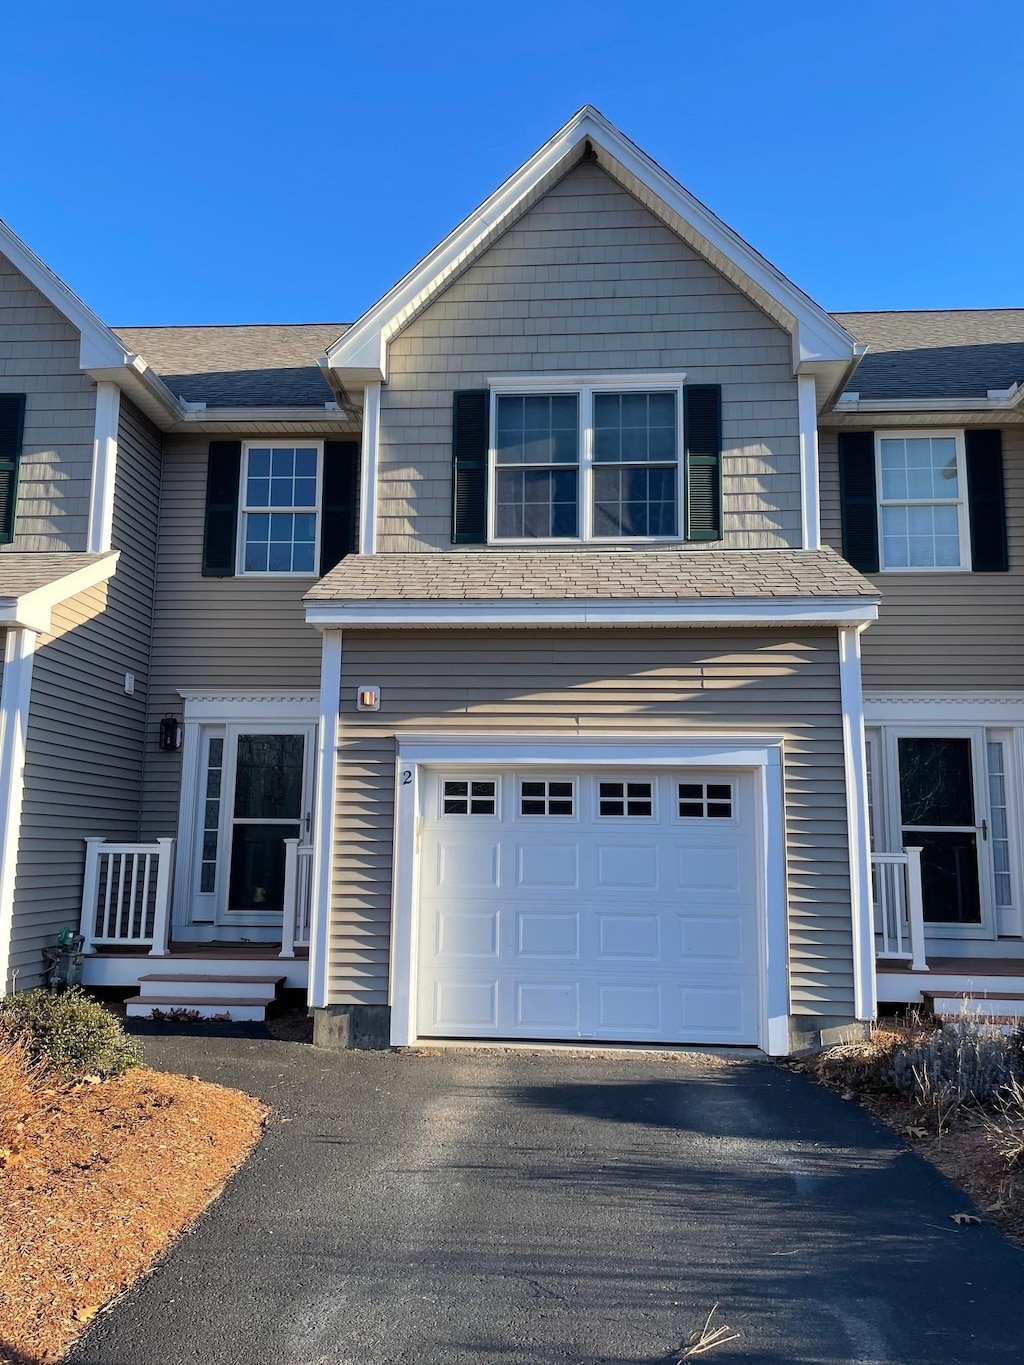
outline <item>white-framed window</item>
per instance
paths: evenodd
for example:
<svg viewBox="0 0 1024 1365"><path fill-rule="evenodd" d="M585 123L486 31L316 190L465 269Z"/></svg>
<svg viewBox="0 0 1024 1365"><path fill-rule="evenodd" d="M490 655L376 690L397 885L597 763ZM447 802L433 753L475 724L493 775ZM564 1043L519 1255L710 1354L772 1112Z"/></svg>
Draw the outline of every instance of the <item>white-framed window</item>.
<svg viewBox="0 0 1024 1365"><path fill-rule="evenodd" d="M970 570L971 564L964 439L962 431L878 431L875 437L879 524L880 568L885 571Z"/></svg>
<svg viewBox="0 0 1024 1365"><path fill-rule="evenodd" d="M531 388L494 387L491 407L489 540L493 542L634 541L674 541L680 539L683 522L682 384L654 379L620 380L609 378L607 383L561 386L555 382Z"/></svg>
<svg viewBox="0 0 1024 1365"><path fill-rule="evenodd" d="M255 441L243 443L239 517L238 574L298 574L316 576L319 562L320 540L319 514L322 474L322 442L307 441L294 444Z"/></svg>

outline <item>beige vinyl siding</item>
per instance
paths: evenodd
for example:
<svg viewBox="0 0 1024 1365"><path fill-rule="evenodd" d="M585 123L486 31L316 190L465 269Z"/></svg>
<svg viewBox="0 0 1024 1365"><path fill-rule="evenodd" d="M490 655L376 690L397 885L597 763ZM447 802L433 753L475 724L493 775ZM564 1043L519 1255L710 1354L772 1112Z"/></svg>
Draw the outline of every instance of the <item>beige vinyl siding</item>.
<svg viewBox="0 0 1024 1365"><path fill-rule="evenodd" d="M836 634L825 631L771 634L590 630L518 632L344 632L328 996L332 1003L382 1004L387 1002L396 731L555 733L584 737L600 733L780 733L784 735L793 1013L847 1017L853 1014L852 958L844 775ZM382 688L380 713L356 712L355 687L372 682Z"/></svg>
<svg viewBox="0 0 1024 1365"><path fill-rule="evenodd" d="M922 688L987 689L1024 686L1024 427L1003 429L1004 468L1010 568L1007 573L891 572L870 576L883 595L878 620L863 636L863 681L866 689ZM819 433L822 530L823 541L841 551L837 432L825 429Z"/></svg>
<svg viewBox="0 0 1024 1365"><path fill-rule="evenodd" d="M483 387L488 376L507 374L586 374L659 370L686 371L687 382L723 384L723 492L726 546L742 549L800 545L801 531L797 396L789 336L597 166L585 163L574 168L389 345L389 381L382 389L378 521L380 551L450 550L452 392L457 389Z"/></svg>
<svg viewBox="0 0 1024 1365"><path fill-rule="evenodd" d="M138 837L153 600L156 534L160 481L160 432L127 400L121 400L112 543L122 553L113 579L55 608L51 636L42 637L34 659L26 759L23 815L16 881L12 960L21 987L39 979L42 945L51 944L62 925L78 926L86 836L133 840ZM134 675L134 694L124 693L125 673Z"/></svg>
<svg viewBox="0 0 1024 1365"><path fill-rule="evenodd" d="M0 254L0 393L26 393L25 428L14 541L0 551L84 551L87 543L95 415L95 384L79 370L79 332Z"/></svg>
<svg viewBox="0 0 1024 1365"><path fill-rule="evenodd" d="M180 754L161 753L157 745L159 718L166 713L182 716L183 703L178 690L207 688L247 693L283 688L319 692L320 642L318 633L305 623L302 596L316 579L307 576L204 578L201 571L208 447L209 438L168 436L166 440L153 641L151 702L146 736L147 748L142 823L145 838L176 835L181 765Z"/></svg>

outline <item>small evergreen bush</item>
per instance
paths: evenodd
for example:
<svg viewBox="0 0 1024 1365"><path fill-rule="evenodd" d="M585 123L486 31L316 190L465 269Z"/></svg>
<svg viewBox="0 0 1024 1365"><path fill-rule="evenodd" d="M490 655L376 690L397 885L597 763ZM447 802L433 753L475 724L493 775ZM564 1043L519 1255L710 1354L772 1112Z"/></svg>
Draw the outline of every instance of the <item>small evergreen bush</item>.
<svg viewBox="0 0 1024 1365"><path fill-rule="evenodd" d="M76 987L57 994L41 988L0 999L0 1030L26 1041L31 1059L44 1062L64 1079L78 1079L93 1075L104 1077L115 1076L142 1064L138 1045L125 1034L120 1022L97 1002Z"/></svg>

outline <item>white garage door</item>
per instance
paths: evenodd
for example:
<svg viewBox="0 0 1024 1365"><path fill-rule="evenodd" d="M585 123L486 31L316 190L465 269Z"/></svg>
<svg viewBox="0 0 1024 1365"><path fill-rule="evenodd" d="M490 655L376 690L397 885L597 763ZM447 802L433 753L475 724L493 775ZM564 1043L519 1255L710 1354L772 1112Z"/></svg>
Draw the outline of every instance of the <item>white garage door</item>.
<svg viewBox="0 0 1024 1365"><path fill-rule="evenodd" d="M758 860L753 776L730 770L689 771L465 772L431 770L426 776L420 846L418 1029L420 1036L573 1039L755 1044L758 1040L759 994L757 915Z"/></svg>

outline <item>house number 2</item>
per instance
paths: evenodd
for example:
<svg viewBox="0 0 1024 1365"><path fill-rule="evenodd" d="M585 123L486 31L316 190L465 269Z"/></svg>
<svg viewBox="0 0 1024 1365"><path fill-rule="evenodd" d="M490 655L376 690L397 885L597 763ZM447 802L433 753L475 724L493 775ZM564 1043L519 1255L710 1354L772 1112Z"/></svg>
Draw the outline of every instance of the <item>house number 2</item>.
<svg viewBox="0 0 1024 1365"><path fill-rule="evenodd" d="M402 773L402 786L411 784L412 778L412 774L411 770L404 770Z"/></svg>

